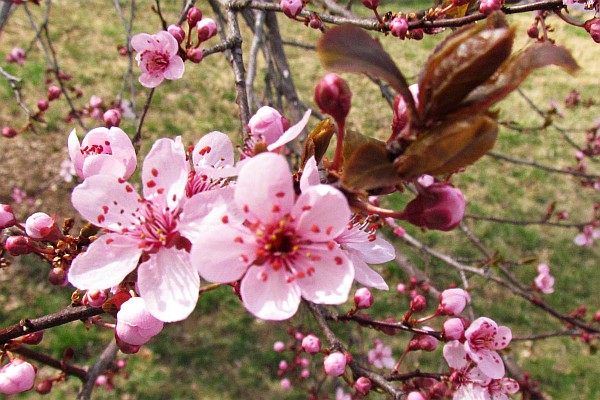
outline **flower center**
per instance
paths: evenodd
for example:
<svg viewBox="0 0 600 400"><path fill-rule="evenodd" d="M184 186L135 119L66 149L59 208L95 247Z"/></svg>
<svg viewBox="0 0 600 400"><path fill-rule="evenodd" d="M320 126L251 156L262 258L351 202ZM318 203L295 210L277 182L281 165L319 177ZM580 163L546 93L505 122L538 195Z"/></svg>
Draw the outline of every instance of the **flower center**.
<svg viewBox="0 0 600 400"><path fill-rule="evenodd" d="M80 149L81 154L85 156L87 156L99 154L107 154L111 155L112 153L111 145L110 141L106 140L103 144L94 144L88 145L83 148Z"/></svg>
<svg viewBox="0 0 600 400"><path fill-rule="evenodd" d="M129 229L129 233L133 236L137 237L141 242L139 246L149 252L156 252L162 247L170 247L175 246L179 248L182 244L183 236L182 238L177 230L177 218L180 210L174 212L168 208L162 210L159 205L145 199L141 200L142 206L139 210L136 216L137 222L134 227Z"/></svg>

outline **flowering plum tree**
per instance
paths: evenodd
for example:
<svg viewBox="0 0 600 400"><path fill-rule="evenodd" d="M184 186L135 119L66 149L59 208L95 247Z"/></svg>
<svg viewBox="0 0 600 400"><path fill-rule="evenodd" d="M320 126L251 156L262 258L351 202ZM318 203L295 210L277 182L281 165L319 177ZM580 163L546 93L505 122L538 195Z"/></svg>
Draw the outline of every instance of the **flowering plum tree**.
<svg viewBox="0 0 600 400"><path fill-rule="evenodd" d="M0 67L11 97L26 115L22 128L14 114L2 131L6 147L24 138L35 143L39 129L49 129L59 103L67 108L60 145L69 155L58 175L71 191L68 201L78 214L59 216L65 209L58 201L52 215L37 210L40 205L15 185L0 207L1 251L0 274L14 274L13 267L36 256L48 270L48 283L65 289L51 293L70 305L42 316L7 314L0 327L0 393L10 395L35 389L40 395L56 391L70 375L83 381L77 398L90 399L95 385L113 390L126 365L119 353L134 354L151 345L172 326L184 326L207 306L205 296L219 291L248 318L287 324L290 340L264 346L263 351L282 354L276 370L280 393L296 389L313 399L382 397L397 399L507 399L519 392L523 399L542 399L543 393L508 353L513 341L577 336L592 349L600 333L600 317L586 318L586 306L568 312L543 300L560 286L555 265L551 276L546 255L523 260L490 250L465 221L469 219L504 224L539 225L579 229L570 246L593 248L600 227L600 202L587 201L594 214L583 223L566 223L568 213L550 205L540 221L519 221L469 214L461 178L466 169L477 170L484 155L577 179L580 191L600 191L600 176L587 168L600 154L599 124L586 131L581 145L554 123L558 110L544 112L521 91L531 108L545 118L540 131L554 126L576 152L576 166L562 168L493 153L502 127L525 130L524 126L501 119L498 107L535 71L552 65L572 74L580 68L568 49L556 43L547 20L552 16L586 34L589 43L598 42L600 1L580 2L595 15L569 13L579 2L557 0L526 1L517 5L497 0L437 2L433 7L411 12L365 0L358 11L329 0L237 1L183 2L182 8L147 0L152 14L142 22L159 22L161 30L133 23L141 5L131 0L129 20L123 11L124 1L113 1L117 15L123 23L128 40L118 51L130 63L123 90L111 103L94 94L84 106L77 100L84 92L63 69L49 26L55 21L53 1L2 1L0 13L0 34L12 35L11 24L29 23L35 34L31 45L7 49L6 62L26 69L38 46L47 59L49 77L36 112L29 107L23 82L31 71L22 70L22 78ZM202 85L231 80L236 102L226 104L240 125L227 134L217 130L234 124L203 115L215 127L186 146L184 126L155 134L145 118L155 113L167 119L177 111L178 85L222 54L233 71L229 77L202 77ZM110 332L110 343L89 368L77 367L74 356L82 349L66 349L61 360L36 348L55 327L76 321L90 330ZM516 335L509 323L477 307L489 295L496 299L509 294L538 310L543 320L555 320L567 330ZM389 119L378 134L354 130L351 111L356 106L367 119L375 107L361 100L363 88L352 85L353 74L367 75L390 106ZM382 43L404 39L412 46L427 35L437 42L411 85ZM305 47L317 51L297 64L287 59L282 32L300 27L317 39ZM438 231L441 239L458 230L469 240L468 257L439 252L417 237ZM305 77L312 97L296 89L292 73L313 59L325 68L320 76ZM507 19L507 14L533 15L527 47L515 52L518 30ZM265 57L265 85L255 83L260 51ZM583 102L576 91L566 101L571 109ZM421 355L426 368L410 367L410 358ZM427 268L431 258L446 264L446 270ZM43 365L59 369L58 375L37 372ZM418 250L416 262L406 257L411 248ZM187 93L196 103L214 101ZM527 274L518 269L538 260ZM81 142L74 127L87 132ZM142 109L135 104L138 97L146 98ZM250 29L239 27L240 16ZM405 282L396 283L403 270Z"/></svg>

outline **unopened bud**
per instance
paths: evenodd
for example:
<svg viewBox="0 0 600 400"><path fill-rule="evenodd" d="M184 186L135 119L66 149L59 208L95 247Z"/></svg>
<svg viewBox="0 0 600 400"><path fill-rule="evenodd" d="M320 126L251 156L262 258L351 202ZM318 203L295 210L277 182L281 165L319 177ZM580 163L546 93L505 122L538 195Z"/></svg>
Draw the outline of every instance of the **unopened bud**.
<svg viewBox="0 0 600 400"><path fill-rule="evenodd" d="M356 391L364 395L365 395L371 390L372 384L371 380L369 378L365 377L359 377L354 384L354 387Z"/></svg>
<svg viewBox="0 0 600 400"><path fill-rule="evenodd" d="M371 307L373 303L373 296L371 292L368 288L360 288L355 291L354 298L354 302L357 309L366 309Z"/></svg>
<svg viewBox="0 0 600 400"><path fill-rule="evenodd" d="M176 24L172 24L168 26L167 30L177 41L180 44L184 41L185 37L185 32L181 26Z"/></svg>
<svg viewBox="0 0 600 400"><path fill-rule="evenodd" d="M217 26L214 20L209 18L205 18L200 21L196 25L198 33L198 38L199 42L203 42L211 38L217 34Z"/></svg>
<svg viewBox="0 0 600 400"><path fill-rule="evenodd" d="M191 48L186 51L186 53L187 59L194 63L199 63L202 61L203 57L203 53L202 49L198 48Z"/></svg>
<svg viewBox="0 0 600 400"><path fill-rule="evenodd" d="M57 99L59 98L61 94L61 89L58 87L53 85L49 87L48 86L48 90L47 95L48 101L52 101Z"/></svg>
<svg viewBox="0 0 600 400"><path fill-rule="evenodd" d="M189 26L192 27L196 26L196 25L202 18L202 14L201 10L195 7L191 7L188 12L187 15L187 21Z"/></svg>
<svg viewBox="0 0 600 400"><path fill-rule="evenodd" d="M120 111L117 109L108 109L103 115L103 119L105 123L107 128L116 127L120 125L122 117Z"/></svg>
<svg viewBox="0 0 600 400"><path fill-rule="evenodd" d="M462 289L458 288L444 290L439 297L438 313L442 315L452 315L452 316L460 314L464 309L467 303L470 299L469 293Z"/></svg>
<svg viewBox="0 0 600 400"><path fill-rule="evenodd" d="M334 352L325 357L324 362L324 369L326 374L332 376L340 376L344 373L347 361L346 357L343 353L339 352Z"/></svg>
<svg viewBox="0 0 600 400"><path fill-rule="evenodd" d="M32 253L37 249L30 238L23 236L11 236L6 239L4 246L7 251L13 256L18 256Z"/></svg>
<svg viewBox="0 0 600 400"><path fill-rule="evenodd" d="M462 318L452 318L445 321L443 325L442 332L443 339L446 341L455 340L459 340L464 337L465 327Z"/></svg>
<svg viewBox="0 0 600 400"><path fill-rule="evenodd" d="M50 393L52 389L53 385L53 381L49 380L45 380L41 382L36 386L36 392L43 395Z"/></svg>
<svg viewBox="0 0 600 400"><path fill-rule="evenodd" d="M537 26L537 24L533 24L527 29L527 33L530 38L537 39L539 36L539 30Z"/></svg>
<svg viewBox="0 0 600 400"><path fill-rule="evenodd" d="M504 0L481 0L479 8L479 11L483 14L488 15L492 13L493 11L500 10L504 4Z"/></svg>
<svg viewBox="0 0 600 400"><path fill-rule="evenodd" d="M88 290L82 300L83 305L88 305L95 308L101 308L104 303L107 300L108 296L105 290Z"/></svg>
<svg viewBox="0 0 600 400"><path fill-rule="evenodd" d="M286 349L286 345L281 341L276 341L273 346L273 350L277 352L281 352L285 350Z"/></svg>
<svg viewBox="0 0 600 400"><path fill-rule="evenodd" d="M309 18L309 26L314 29L319 29L319 30L323 29L323 22L321 18L315 13L311 13L310 17Z"/></svg>
<svg viewBox="0 0 600 400"><path fill-rule="evenodd" d="M16 223L16 219L11 206L9 205L4 204L0 204L0 229L3 229L8 228L12 226Z"/></svg>
<svg viewBox="0 0 600 400"><path fill-rule="evenodd" d="M12 138L18 135L18 131L13 127L9 127L11 126L2 128L2 135L7 138Z"/></svg>
<svg viewBox="0 0 600 400"><path fill-rule="evenodd" d="M427 334L415 334L409 343L408 348L409 351L414 351L421 350L429 352L433 351L437 348L438 340L434 337Z"/></svg>
<svg viewBox="0 0 600 400"><path fill-rule="evenodd" d="M411 301L410 305L410 309L411 313L419 313L425 310L427 305L427 303L425 297L421 295L416 295Z"/></svg>
<svg viewBox="0 0 600 400"><path fill-rule="evenodd" d="M49 103L47 100L43 99L41 100L39 100L37 105L40 112L42 112L46 111L49 107Z"/></svg>
<svg viewBox="0 0 600 400"><path fill-rule="evenodd" d="M398 37L401 39L405 39L408 31L408 23L406 19L402 17L394 17L389 24L390 30L393 36Z"/></svg>
<svg viewBox="0 0 600 400"><path fill-rule="evenodd" d="M63 236L61 231L57 224L55 219L44 213L40 212L36 212L27 218L25 225L26 231L29 237L40 240L57 240Z"/></svg>
<svg viewBox="0 0 600 400"><path fill-rule="evenodd" d="M414 200L408 203L403 213L404 219L414 225L425 228L444 231L448 231L457 227L460 223L464 215L465 203L465 199L460 190L449 185L440 183L436 183L422 189Z"/></svg>
<svg viewBox="0 0 600 400"><path fill-rule="evenodd" d="M306 352L310 354L315 354L320 352L321 347L321 343L320 339L316 336L312 334L310 334L303 338L302 343L302 349Z"/></svg>
<svg viewBox="0 0 600 400"><path fill-rule="evenodd" d="M59 286L64 286L68 283L66 271L65 270L61 268L56 267L51 269L48 275L48 280L52 285Z"/></svg>
<svg viewBox="0 0 600 400"><path fill-rule="evenodd" d="M316 104L317 104L322 112L330 115L337 121L344 121L350 110L352 93L346 81L335 74L329 73L323 77L316 87L314 96Z"/></svg>
<svg viewBox="0 0 600 400"><path fill-rule="evenodd" d="M304 5L302 0L280 0L280 6L283 13L288 17L294 19L302 10Z"/></svg>
<svg viewBox="0 0 600 400"><path fill-rule="evenodd" d="M600 43L600 18L594 18L585 22L584 26L586 30L590 35L593 40L597 43Z"/></svg>
<svg viewBox="0 0 600 400"><path fill-rule="evenodd" d="M44 335L44 331L39 331L31 333L30 333L21 337L21 342L30 345L38 345L43 339Z"/></svg>
<svg viewBox="0 0 600 400"><path fill-rule="evenodd" d="M367 8L373 10L374 10L379 6L380 2L380 0L361 0L362 4Z"/></svg>

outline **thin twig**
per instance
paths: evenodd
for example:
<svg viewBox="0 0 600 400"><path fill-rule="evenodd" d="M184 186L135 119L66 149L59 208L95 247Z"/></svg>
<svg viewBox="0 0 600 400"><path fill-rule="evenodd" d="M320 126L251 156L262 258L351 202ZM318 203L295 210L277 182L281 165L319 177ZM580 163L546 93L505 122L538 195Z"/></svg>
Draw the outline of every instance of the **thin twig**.
<svg viewBox="0 0 600 400"><path fill-rule="evenodd" d="M153 95L155 91L155 88L152 88L148 94L146 102L137 128L136 133L132 141L137 151L141 145L142 129L144 121L150 107L151 102Z"/></svg>
<svg viewBox="0 0 600 400"><path fill-rule="evenodd" d="M493 158L509 162L514 164L531 166L545 171L555 173L574 176L584 178L589 180L600 179L600 175L583 173L582 172L565 169L556 168L544 165L532 160L523 160L510 157L491 151L486 154Z"/></svg>
<svg viewBox="0 0 600 400"><path fill-rule="evenodd" d="M18 348L10 351L17 353L26 357L26 358L34 360L59 370L64 372L69 375L75 376L84 382L86 381L88 374L86 370L72 365L32 349L32 348L26 346L22 346Z"/></svg>
<svg viewBox="0 0 600 400"><path fill-rule="evenodd" d="M90 369L89 369L87 378L78 395L77 400L89 400L95 385L96 380L101 373L108 369L115 359L118 351L118 348L115 340L111 340L98 359Z"/></svg>

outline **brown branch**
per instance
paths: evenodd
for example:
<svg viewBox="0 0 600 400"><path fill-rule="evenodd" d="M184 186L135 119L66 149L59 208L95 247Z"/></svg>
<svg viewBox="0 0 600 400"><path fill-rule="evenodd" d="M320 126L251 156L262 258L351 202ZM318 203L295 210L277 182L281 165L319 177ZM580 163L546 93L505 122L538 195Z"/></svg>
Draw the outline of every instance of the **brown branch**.
<svg viewBox="0 0 600 400"><path fill-rule="evenodd" d="M596 179L600 179L600 175L592 174L588 174L576 171L561 169L552 167L537 163L536 161L530 160L524 160L512 158L501 154L490 151L486 154L493 158L509 162L514 164L531 166L545 171L555 173L575 176L585 178L591 180Z"/></svg>
<svg viewBox="0 0 600 400"><path fill-rule="evenodd" d="M153 95L155 91L155 88L152 88L148 94L146 102L137 128L136 133L132 141L133 144L137 151L139 151L141 145L142 129L144 121L149 109Z"/></svg>
<svg viewBox="0 0 600 400"><path fill-rule="evenodd" d="M563 331L558 331L542 333L533 335L525 336L513 336L510 342L521 341L527 341L538 340L556 337L563 336L581 336L581 332L576 330L561 330Z"/></svg>
<svg viewBox="0 0 600 400"><path fill-rule="evenodd" d="M362 367L357 361L353 360L348 364L355 376L363 376L369 378L373 384L387 393L395 400L400 400L405 396L405 392L397 388L389 382L382 376L363 367ZM304 302L310 310L329 343L331 348L341 351L346 351L343 345L329 326L326 319L328 314L331 319L329 312L321 306L308 302Z"/></svg>
<svg viewBox="0 0 600 400"><path fill-rule="evenodd" d="M93 366L89 368L88 375L81 390L78 395L77 400L90 400L92 392L95 387L95 383L98 376L103 372L108 369L115 359L118 351L118 348L115 340L111 340L98 359Z"/></svg>
<svg viewBox="0 0 600 400"><path fill-rule="evenodd" d="M330 315L326 318L338 321L354 321L363 326L370 326L378 328L389 328L419 334L423 334L432 336L441 341L441 332L431 331L415 328L402 322L390 322L378 320L375 320L358 315Z"/></svg>
<svg viewBox="0 0 600 400"><path fill-rule="evenodd" d="M232 58L232 67L234 74L236 93L236 100L240 113L240 129L243 140L250 116L245 80L245 70L243 62L242 39L237 18L237 12L232 7L228 7L226 12L227 16L227 33L228 39L232 41L233 45L231 50Z"/></svg>
<svg viewBox="0 0 600 400"><path fill-rule="evenodd" d="M6 343L7 341L27 334L62 325L73 321L86 319L93 316L105 313L101 308L93 308L85 306L70 306L56 313L33 319L24 318L18 323L0 330L0 344Z"/></svg>
<svg viewBox="0 0 600 400"><path fill-rule="evenodd" d="M26 346L22 346L18 348L10 351L17 353L26 357L64 372L69 375L75 376L84 382L86 381L88 374L86 370L69 364L50 356L32 349Z"/></svg>

